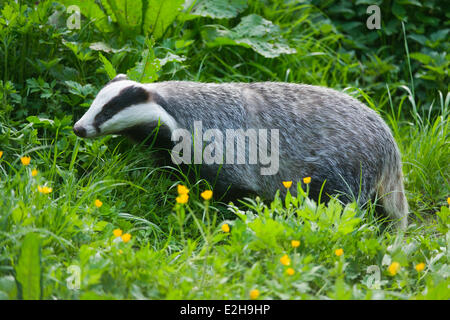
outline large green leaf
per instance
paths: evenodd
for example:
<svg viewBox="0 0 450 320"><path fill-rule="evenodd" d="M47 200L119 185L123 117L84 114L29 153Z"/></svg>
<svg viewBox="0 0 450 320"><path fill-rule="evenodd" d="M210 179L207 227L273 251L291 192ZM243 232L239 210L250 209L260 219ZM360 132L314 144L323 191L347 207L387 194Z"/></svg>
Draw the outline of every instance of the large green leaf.
<svg viewBox="0 0 450 320"><path fill-rule="evenodd" d="M222 0L198 0L191 12L191 15L215 18L232 18L236 16L247 8L247 0L230 0L226 1Z"/></svg>
<svg viewBox="0 0 450 320"><path fill-rule="evenodd" d="M183 0L174 0L170 1L164 0L144 0L144 7L146 11L143 24L143 29L144 33L151 33L155 40L161 37L168 26L171 25L179 13L181 9L184 2Z"/></svg>
<svg viewBox="0 0 450 320"><path fill-rule="evenodd" d="M227 45L238 45L251 48L265 57L269 58L273 58L283 54L291 54L296 53L295 49L290 47L282 37L279 26L278 26L256 14L252 14L243 18L239 24L234 28L230 30L221 27L220 29L216 26L210 26L206 27L203 36L208 40L207 44L210 46Z"/></svg>
<svg viewBox="0 0 450 320"><path fill-rule="evenodd" d="M121 30L127 32L132 32L137 30L137 28L140 28L142 21L142 0L102 0L102 3L106 11L113 21L118 23Z"/></svg>
<svg viewBox="0 0 450 320"><path fill-rule="evenodd" d="M41 298L42 291L41 288L41 275L40 252L40 246L39 235L30 232L25 238L22 245L20 258L15 269L16 275L16 279L19 285L19 294L22 299L29 300L37 300Z"/></svg>

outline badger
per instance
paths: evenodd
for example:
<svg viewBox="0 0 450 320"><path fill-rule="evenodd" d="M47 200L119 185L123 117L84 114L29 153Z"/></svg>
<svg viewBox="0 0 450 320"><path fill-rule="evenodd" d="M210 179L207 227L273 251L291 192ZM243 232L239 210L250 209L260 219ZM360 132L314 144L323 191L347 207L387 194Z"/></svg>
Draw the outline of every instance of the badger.
<svg viewBox="0 0 450 320"><path fill-rule="evenodd" d="M169 81L143 84L128 79L126 75L119 74L100 90L87 112L75 124L72 131L81 138L91 138L109 134L125 135L136 141L141 141L157 133L156 140L168 149L174 148L180 140L179 132L187 132L190 137L202 137L202 133L232 130L238 130L242 133L272 131L277 133L269 139L257 134L243 136L244 140L256 143L257 149L245 147L238 158L250 158L263 149L270 147L278 162L274 171L268 174L261 170L268 165L267 161L245 162L216 161L201 164L201 177L213 184L215 192L228 193L234 197L252 194L268 199L273 198L277 191L286 192L282 181L302 182L303 177L310 177L309 195L312 199L325 201L339 193L338 199L344 203L355 201L364 206L370 200L378 200L388 218L393 219L402 230L407 226L408 207L403 182L401 156L399 150L388 126L377 113L356 99L344 93L325 87L302 84L274 82L240 83L203 83L187 81ZM224 143L218 134L210 142L216 147L222 147ZM218 155L224 159L227 150ZM291 188L290 193L296 194L296 188ZM184 158L189 151L183 150Z"/></svg>

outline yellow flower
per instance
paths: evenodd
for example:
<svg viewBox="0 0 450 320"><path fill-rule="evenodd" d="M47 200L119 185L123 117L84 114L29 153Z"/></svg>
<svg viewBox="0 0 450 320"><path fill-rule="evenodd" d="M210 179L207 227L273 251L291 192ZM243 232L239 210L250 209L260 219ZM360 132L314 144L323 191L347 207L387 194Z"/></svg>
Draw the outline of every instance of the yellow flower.
<svg viewBox="0 0 450 320"><path fill-rule="evenodd" d="M420 263L416 265L415 268L417 272L420 272L424 270L425 268L425 263Z"/></svg>
<svg viewBox="0 0 450 320"><path fill-rule="evenodd" d="M186 186L182 185L178 185L177 188L178 194L181 195L187 195L189 193L189 189Z"/></svg>
<svg viewBox="0 0 450 320"><path fill-rule="evenodd" d="M259 290L255 289L254 289L250 291L250 299L254 300L258 298L260 294Z"/></svg>
<svg viewBox="0 0 450 320"><path fill-rule="evenodd" d="M121 250L120 248L118 252L120 253L118 254L120 254L124 253L123 252L122 248Z"/></svg>
<svg viewBox="0 0 450 320"><path fill-rule="evenodd" d="M335 255L339 257L339 256L343 255L344 252L342 248L338 249L335 250Z"/></svg>
<svg viewBox="0 0 450 320"><path fill-rule="evenodd" d="M450 197L448 197L447 199L447 203L449 204L450 207ZM1 157L1 156L0 155L0 157Z"/></svg>
<svg viewBox="0 0 450 320"><path fill-rule="evenodd" d="M397 262L393 262L388 268L389 273L393 276L397 274L397 273L400 269L400 264Z"/></svg>
<svg viewBox="0 0 450 320"><path fill-rule="evenodd" d="M230 229L229 225L225 223L225 225L224 223L221 227L222 231L226 233L230 232Z"/></svg>
<svg viewBox="0 0 450 320"><path fill-rule="evenodd" d="M290 276L294 275L295 271L293 268L288 268L286 271L289 276Z"/></svg>
<svg viewBox="0 0 450 320"><path fill-rule="evenodd" d="M182 194L177 197L176 198L176 202L182 204L184 204L188 202L189 196L186 194Z"/></svg>
<svg viewBox="0 0 450 320"><path fill-rule="evenodd" d="M0 159L2 157L3 153L3 151L0 151Z"/></svg>
<svg viewBox="0 0 450 320"><path fill-rule="evenodd" d="M101 201L98 199L96 199L94 203L97 208L100 208L102 205L103 204L102 201Z"/></svg>
<svg viewBox="0 0 450 320"><path fill-rule="evenodd" d="M283 265L288 266L291 264L291 261L287 254L284 255L284 256L280 258L280 261Z"/></svg>
<svg viewBox="0 0 450 320"><path fill-rule="evenodd" d="M305 177L304 179L303 177L303 181L305 184L309 184L311 181L311 177Z"/></svg>
<svg viewBox="0 0 450 320"><path fill-rule="evenodd" d="M52 188L51 187L43 186L44 187L38 186L38 190L39 192L44 194L48 194L52 192Z"/></svg>
<svg viewBox="0 0 450 320"><path fill-rule="evenodd" d="M212 198L213 192L211 190L207 190L201 193L201 197L205 200L209 200Z"/></svg>
<svg viewBox="0 0 450 320"><path fill-rule="evenodd" d="M33 177L34 177L38 174L38 170L34 169L31 171L32 178Z"/></svg>
<svg viewBox="0 0 450 320"><path fill-rule="evenodd" d="M120 237L122 237L122 241L126 243L127 242L131 239L131 234L127 233L124 234Z"/></svg>
<svg viewBox="0 0 450 320"><path fill-rule="evenodd" d="M281 183L285 186L284 187L288 189L289 188L292 186L292 181L284 181Z"/></svg>
<svg viewBox="0 0 450 320"><path fill-rule="evenodd" d="M115 229L114 228L113 233L115 237L120 237L122 234L122 230L120 229Z"/></svg>
<svg viewBox="0 0 450 320"><path fill-rule="evenodd" d="M298 240L292 240L291 243L292 247L296 248L300 246L300 241Z"/></svg>
<svg viewBox="0 0 450 320"><path fill-rule="evenodd" d="M21 161L24 166L25 166L29 165L31 158L32 157L25 156L23 157L21 157Z"/></svg>

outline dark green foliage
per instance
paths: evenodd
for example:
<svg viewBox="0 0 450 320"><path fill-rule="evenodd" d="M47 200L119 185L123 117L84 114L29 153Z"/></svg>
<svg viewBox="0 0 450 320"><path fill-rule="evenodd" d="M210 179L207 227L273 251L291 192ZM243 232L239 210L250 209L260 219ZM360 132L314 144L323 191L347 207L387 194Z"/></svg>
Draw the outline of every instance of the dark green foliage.
<svg viewBox="0 0 450 320"><path fill-rule="evenodd" d="M450 58L448 54L450 47L450 15L447 2L437 0L427 1L405 0L381 1L364 0L358 1L320 1L312 0L311 3L326 13L336 30L344 35L342 43L346 51L353 51L362 64L361 80L360 84L365 87L370 87L379 92L384 90L384 82L390 83L402 80L409 85L409 72L406 53L403 47L404 39L401 22L404 22L410 54L412 71L414 77L414 89L416 93L416 98L423 102L422 108L428 108L430 103L437 98L436 89L444 93L448 91ZM374 4L379 6L381 10L381 29L376 31L370 30L366 27L366 20L361 18L370 16L366 13L367 7Z"/></svg>

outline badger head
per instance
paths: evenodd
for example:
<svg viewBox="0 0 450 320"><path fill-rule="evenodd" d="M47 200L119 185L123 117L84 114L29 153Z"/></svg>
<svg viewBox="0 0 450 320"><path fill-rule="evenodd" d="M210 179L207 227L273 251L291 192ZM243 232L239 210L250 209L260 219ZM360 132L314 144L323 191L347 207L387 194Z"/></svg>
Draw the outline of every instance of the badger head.
<svg viewBox="0 0 450 320"><path fill-rule="evenodd" d="M177 127L176 122L161 105L162 98L150 84L144 85L134 81L129 80L125 75L119 74L114 79L107 83L105 87L100 90L87 112L77 121L73 127L73 131L78 137L89 138L110 134L127 134L139 140L145 137L136 137L136 135L145 135L149 133L158 125L162 125L171 132Z"/></svg>

